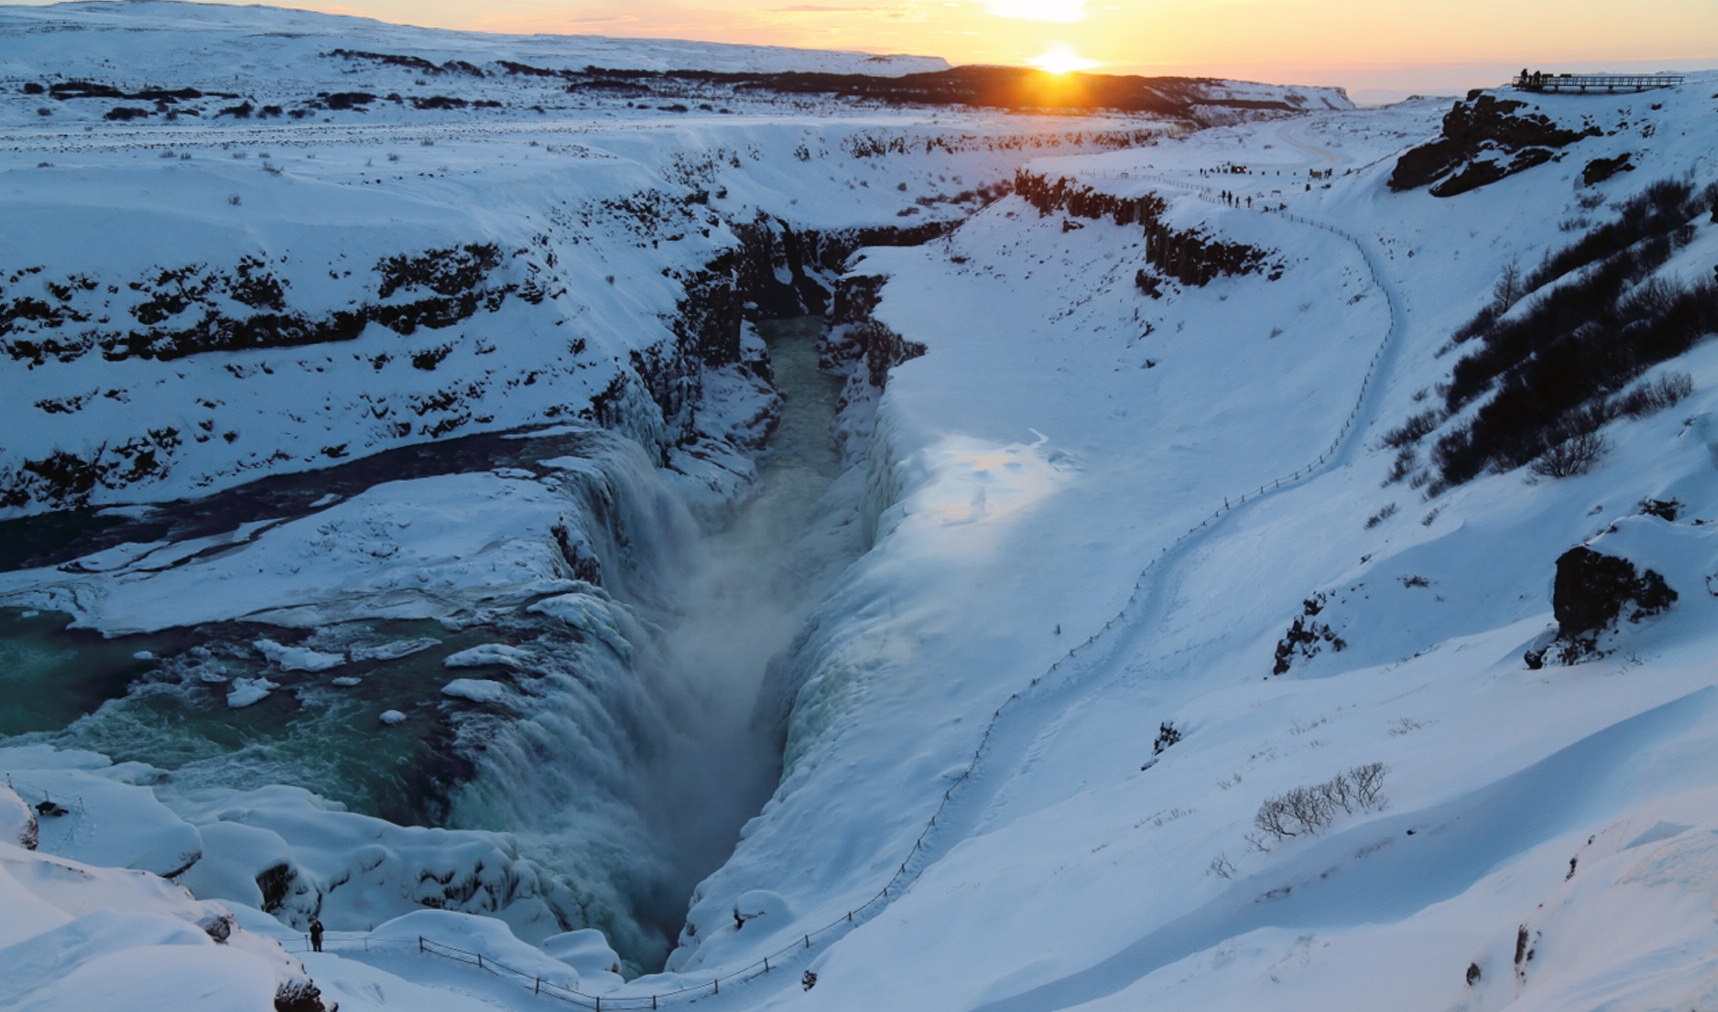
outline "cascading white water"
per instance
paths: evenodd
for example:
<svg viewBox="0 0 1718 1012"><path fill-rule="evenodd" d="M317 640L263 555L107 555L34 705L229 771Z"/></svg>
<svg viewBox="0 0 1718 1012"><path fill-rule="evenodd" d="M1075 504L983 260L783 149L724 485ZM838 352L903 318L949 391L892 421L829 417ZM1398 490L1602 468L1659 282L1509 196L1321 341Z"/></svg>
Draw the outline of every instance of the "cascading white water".
<svg viewBox="0 0 1718 1012"><path fill-rule="evenodd" d="M402 468L442 475L525 469L566 492L555 547L530 530L496 559L542 559L544 569L496 601L474 596L443 623L352 617L296 631L241 622L211 622L155 640L121 639L104 648L136 666L132 653L148 645L149 670L70 725L26 724L30 740L97 750L171 769L168 795L286 783L305 786L363 812L510 834L517 866L500 871L501 895L466 896L468 871L450 853L421 867L422 882L400 882L402 896L426 886L437 904L496 911L510 902L511 881L544 916L518 927L533 939L564 925L601 927L626 962L639 969L659 965L680 928L693 887L729 855L742 827L772 793L781 767L772 727L752 721L765 669L788 645L821 584L855 549L840 537L798 538L833 507L818 504L840 469L828 436L841 383L817 370L819 321L811 318L765 328L786 408L761 461L756 492L720 531L701 532L672 484L634 441L612 433L585 431L510 445L496 439L449 443L397 461L382 457L334 474L292 477L251 509L274 510L334 481L356 502L366 490L390 481L392 509L408 504L416 486L400 480ZM329 675L283 670L256 648L273 637L347 659ZM19 644L49 659L89 647L18 618ZM366 926L332 919L350 895L338 873L324 881L311 876L306 911L328 898L323 918L339 930ZM225 703L233 679L266 676L281 684L263 703L234 710ZM493 694L483 699L445 698L440 689L455 677L479 681ZM410 721L378 726L378 711L407 709ZM14 682L50 665L43 659L5 677ZM306 525L313 529L343 522L312 512ZM361 602L342 614L370 615Z"/></svg>
<svg viewBox="0 0 1718 1012"><path fill-rule="evenodd" d="M819 503L840 471L830 434L841 383L818 369L819 317L771 322L763 327L777 386L785 401L781 420L761 461L759 490L728 526L707 539L687 589L688 606L664 632L662 660L679 689L668 705L683 735L675 750L658 753L663 765L651 773L652 786L660 793L648 807L659 837L669 842L676 857L672 893L679 917L693 886L727 858L745 821L755 815L774 790L781 768L772 729L753 720L758 696L769 663L787 649L817 590L817 577L845 559L831 559L832 549L799 538L812 525Z"/></svg>
<svg viewBox="0 0 1718 1012"><path fill-rule="evenodd" d="M467 727L461 736L482 754L475 776L458 790L450 816L455 825L507 829L519 836L528 856L569 876L577 904L622 952L641 966L657 964L677 932L692 888L729 855L743 825L772 794L781 768L772 728L755 724L753 714L767 667L790 643L816 589L810 583L844 559L798 541L840 468L828 436L841 382L818 370L818 318L766 324L764 331L785 409L759 465L758 489L725 527L702 538L691 533L690 519L640 454L606 454L600 470L615 487L610 502L625 514L585 525L593 535L618 530L625 539L598 546L597 555L626 562L604 567L618 578L606 583L619 602L583 602L614 623L627 641L621 650L600 635L526 643L531 677L518 680L532 701L529 710Z"/></svg>

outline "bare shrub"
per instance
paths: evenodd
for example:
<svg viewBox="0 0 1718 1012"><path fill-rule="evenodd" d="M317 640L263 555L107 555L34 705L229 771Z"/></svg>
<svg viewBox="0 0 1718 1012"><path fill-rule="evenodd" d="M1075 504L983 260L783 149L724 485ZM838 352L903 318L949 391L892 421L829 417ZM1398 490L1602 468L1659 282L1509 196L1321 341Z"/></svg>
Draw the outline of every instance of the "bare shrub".
<svg viewBox="0 0 1718 1012"><path fill-rule="evenodd" d="M1522 273L1518 265L1513 261L1503 266L1493 288L1492 310L1495 316L1502 316L1525 293Z"/></svg>
<svg viewBox="0 0 1718 1012"><path fill-rule="evenodd" d="M1549 448L1530 465L1531 473L1542 477L1557 478L1576 476L1589 473L1609 450L1608 442L1596 432L1588 432L1566 439Z"/></svg>
<svg viewBox="0 0 1718 1012"><path fill-rule="evenodd" d="M1353 767L1320 784L1297 787L1266 799L1255 815L1254 825L1259 834L1248 838L1261 850L1272 840L1278 841L1302 835L1316 835L1332 823L1338 811L1350 814L1381 808L1384 804L1383 783L1387 768L1380 762Z"/></svg>
<svg viewBox="0 0 1718 1012"><path fill-rule="evenodd" d="M1672 372L1664 375L1655 381L1649 381L1627 391L1616 400L1618 412L1632 418L1644 417L1674 405L1692 395L1694 388L1692 376L1685 372Z"/></svg>
<svg viewBox="0 0 1718 1012"><path fill-rule="evenodd" d="M1399 449L1414 443L1434 431L1444 418L1443 413L1437 409L1429 409L1412 416L1400 426L1387 432L1382 438L1385 447Z"/></svg>
<svg viewBox="0 0 1718 1012"><path fill-rule="evenodd" d="M1386 486L1403 480L1413 473L1418 464L1417 452L1413 446L1405 446L1399 450L1383 483Z"/></svg>

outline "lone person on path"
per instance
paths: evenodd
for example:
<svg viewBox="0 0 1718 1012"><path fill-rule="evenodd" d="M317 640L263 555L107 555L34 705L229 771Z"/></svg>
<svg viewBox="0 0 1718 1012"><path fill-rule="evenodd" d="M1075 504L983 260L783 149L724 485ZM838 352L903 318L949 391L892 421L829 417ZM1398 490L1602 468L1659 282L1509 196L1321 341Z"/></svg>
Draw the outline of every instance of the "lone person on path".
<svg viewBox="0 0 1718 1012"><path fill-rule="evenodd" d="M309 926L309 933L313 951L318 953L322 952L322 941L324 932L324 928L319 919L313 918Z"/></svg>

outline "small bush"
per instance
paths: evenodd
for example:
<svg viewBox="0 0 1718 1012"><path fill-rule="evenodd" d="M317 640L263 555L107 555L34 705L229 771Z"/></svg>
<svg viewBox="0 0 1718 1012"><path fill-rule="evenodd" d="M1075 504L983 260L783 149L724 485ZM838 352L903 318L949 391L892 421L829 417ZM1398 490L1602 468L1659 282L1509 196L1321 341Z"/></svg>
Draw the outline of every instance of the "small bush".
<svg viewBox="0 0 1718 1012"><path fill-rule="evenodd" d="M1366 529L1371 529L1376 527L1385 520L1395 515L1398 511L1397 503L1391 502L1367 519L1364 525Z"/></svg>
<svg viewBox="0 0 1718 1012"><path fill-rule="evenodd" d="M452 346L445 344L431 347L411 353L410 358L411 363L415 368L425 371L433 371L452 352Z"/></svg>
<svg viewBox="0 0 1718 1012"><path fill-rule="evenodd" d="M1637 508L1641 514L1654 516L1665 520L1674 522L1683 507L1683 503L1676 499L1662 500L1651 498L1643 498L1638 504Z"/></svg>
<svg viewBox="0 0 1718 1012"><path fill-rule="evenodd" d="M1694 388L1692 376L1685 372L1672 372L1631 389L1617 399L1616 404L1618 412L1631 418L1640 418L1672 406L1692 395Z"/></svg>
<svg viewBox="0 0 1718 1012"><path fill-rule="evenodd" d="M1415 443L1436 429L1443 419L1443 413L1436 409L1430 409L1412 416L1398 428L1389 431L1382 437L1383 445L1390 448L1400 449Z"/></svg>
<svg viewBox="0 0 1718 1012"><path fill-rule="evenodd" d="M1413 473L1418 463L1417 453L1414 447L1406 446L1399 450L1383 483L1386 486L1403 480Z"/></svg>
<svg viewBox="0 0 1718 1012"><path fill-rule="evenodd" d="M1472 320L1455 332L1448 348L1470 341L1478 344L1453 366L1447 383L1439 384L1446 419L1480 400L1469 418L1439 439L1430 456L1438 492L1490 471L1504 471L1524 465L1553 449L1544 467L1581 466L1560 444L1595 430L1617 415L1636 417L1675 403L1692 392L1692 380L1679 378L1619 393L1646 369L1686 352L1698 341L1718 331L1718 281L1677 282L1652 277L1672 255L1688 229L1688 220L1718 197L1705 190L1695 198L1691 184L1662 180L1619 208L1622 216L1548 257L1523 283L1528 295L1502 317L1497 290ZM1428 418L1418 416L1385 436L1386 445L1408 445L1421 435ZM1589 452L1593 447L1584 440L1571 448Z"/></svg>
<svg viewBox="0 0 1718 1012"><path fill-rule="evenodd" d="M1351 768L1320 784L1297 787L1266 799L1256 813L1254 824L1261 836L1254 838L1256 844L1268 845L1271 840L1279 841L1302 835L1316 835L1333 822L1338 810L1350 814L1381 808L1385 803L1382 788L1387 768L1380 762Z"/></svg>
<svg viewBox="0 0 1718 1012"><path fill-rule="evenodd" d="M1499 316L1507 312L1509 308L1525 294L1522 282L1522 273L1514 261L1503 266L1493 288L1492 310Z"/></svg>
<svg viewBox="0 0 1718 1012"><path fill-rule="evenodd" d="M1582 475L1590 472L1609 450L1608 442L1598 433L1590 432L1577 435L1558 443L1545 451L1530 466L1531 473L1543 477L1558 478Z"/></svg>

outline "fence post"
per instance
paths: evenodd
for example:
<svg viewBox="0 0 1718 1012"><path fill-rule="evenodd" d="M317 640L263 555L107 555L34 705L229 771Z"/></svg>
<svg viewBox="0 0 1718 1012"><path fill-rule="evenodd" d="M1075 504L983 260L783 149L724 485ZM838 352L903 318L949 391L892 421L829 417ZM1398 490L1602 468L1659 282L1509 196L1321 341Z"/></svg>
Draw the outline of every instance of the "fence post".
<svg viewBox="0 0 1718 1012"><path fill-rule="evenodd" d="M769 960L767 956L763 958L763 964L765 972L770 972Z"/></svg>
<svg viewBox="0 0 1718 1012"><path fill-rule="evenodd" d="M477 953L477 964L481 970L484 968L483 957L482 953Z"/></svg>
<svg viewBox="0 0 1718 1012"><path fill-rule="evenodd" d="M712 982L713 989L713 993L719 995L719 977Z"/></svg>
<svg viewBox="0 0 1718 1012"><path fill-rule="evenodd" d="M418 938L418 941L420 954L426 951L425 948L425 942L424 938L421 934Z"/></svg>
<svg viewBox="0 0 1718 1012"><path fill-rule="evenodd" d="M804 945L806 949L811 948L811 941L808 934L804 937Z"/></svg>

